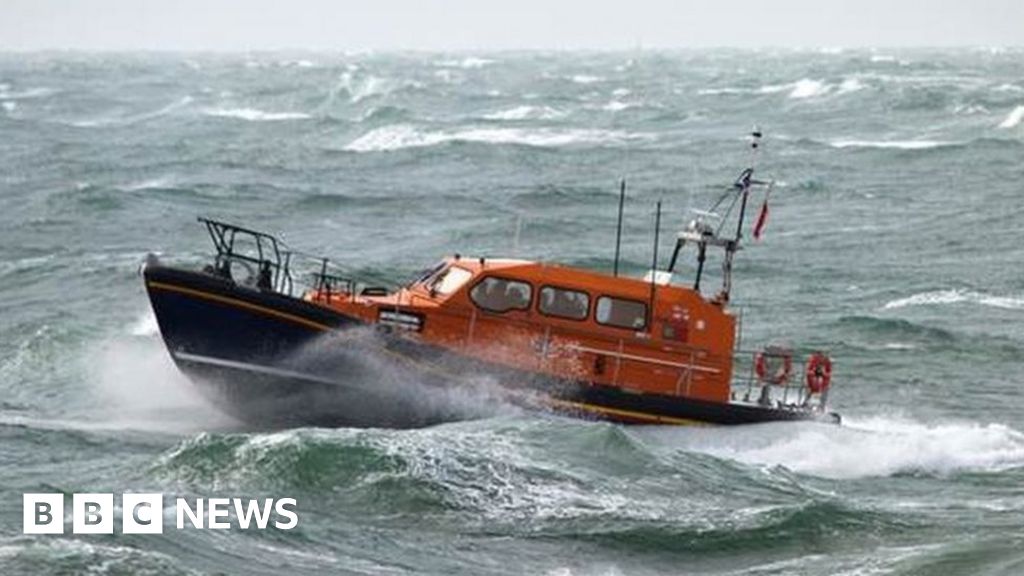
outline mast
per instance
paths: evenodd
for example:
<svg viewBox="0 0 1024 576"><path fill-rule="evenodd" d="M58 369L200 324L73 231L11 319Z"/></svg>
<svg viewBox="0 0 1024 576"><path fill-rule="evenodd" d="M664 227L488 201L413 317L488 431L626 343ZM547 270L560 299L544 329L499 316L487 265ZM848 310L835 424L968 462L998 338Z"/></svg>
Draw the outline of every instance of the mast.
<svg viewBox="0 0 1024 576"><path fill-rule="evenodd" d="M762 132L755 126L751 133L751 155L748 167L743 170L729 191L725 192L712 207L711 211L705 212L695 211L698 215L678 236L667 271L673 272L682 248L689 242L697 246L697 269L692 288L699 293L707 256L707 247L712 246L721 247L724 251L722 288L712 301L723 304L729 301L731 289L732 265L735 253L740 249L750 194L753 187L770 186L770 182L759 181L753 178ZM722 230L737 202L739 206L734 237L722 236ZM724 213L724 217L713 212L731 198ZM707 219L720 219L720 223L714 226Z"/></svg>

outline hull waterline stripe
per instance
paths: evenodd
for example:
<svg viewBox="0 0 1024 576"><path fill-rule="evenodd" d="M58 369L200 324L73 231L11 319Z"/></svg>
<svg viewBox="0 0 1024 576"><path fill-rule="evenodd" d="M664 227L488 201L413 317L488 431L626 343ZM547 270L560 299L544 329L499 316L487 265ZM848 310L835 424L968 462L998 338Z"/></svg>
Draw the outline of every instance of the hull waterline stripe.
<svg viewBox="0 0 1024 576"><path fill-rule="evenodd" d="M698 426L709 426L713 423L696 420L666 416L607 407L592 404L555 399L549 399L544 401L552 406L570 409L576 409L608 416L617 416L658 423Z"/></svg>
<svg viewBox="0 0 1024 576"><path fill-rule="evenodd" d="M306 319L298 316L240 300L180 286L154 281L146 283L151 288L167 291L175 292L220 303L243 308L259 312L293 322L314 329L324 331L333 330L330 326Z"/></svg>

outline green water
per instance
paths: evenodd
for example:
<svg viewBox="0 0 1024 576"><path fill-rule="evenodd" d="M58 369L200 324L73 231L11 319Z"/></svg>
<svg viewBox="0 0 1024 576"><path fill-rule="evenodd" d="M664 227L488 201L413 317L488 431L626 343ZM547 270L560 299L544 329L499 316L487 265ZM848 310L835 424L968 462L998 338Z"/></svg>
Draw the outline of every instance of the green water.
<svg viewBox="0 0 1024 576"><path fill-rule="evenodd" d="M135 55L1 54L0 67L0 572L6 574L404 574L1024 574L1024 425L1020 424L1024 320L1021 227L1024 168L1024 52L914 51L616 53ZM543 259L610 269L619 177L630 180L623 248L627 271L641 274L649 262L653 202L664 200L666 230L675 230L712 201L748 161L745 137L755 123L766 132L759 175L777 180L765 237L738 255L733 304L743 308L744 345L751 348L774 342L830 349L836 364L832 402L846 425L780 424L731 429L628 428L500 409L490 417L419 430L246 430L203 403L165 355L136 270L147 251L181 263L200 264L210 251L196 215L219 217L280 233L292 245L332 255L353 270L399 281L450 252ZM173 496L285 496L298 499L299 527L291 532L168 530L164 536L22 536L21 493L158 491Z"/></svg>

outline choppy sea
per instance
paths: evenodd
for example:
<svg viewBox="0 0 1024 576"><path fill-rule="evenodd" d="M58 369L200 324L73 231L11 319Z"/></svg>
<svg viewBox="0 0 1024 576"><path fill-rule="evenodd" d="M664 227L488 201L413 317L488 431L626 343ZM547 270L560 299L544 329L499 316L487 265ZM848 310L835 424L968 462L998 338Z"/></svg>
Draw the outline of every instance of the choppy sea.
<svg viewBox="0 0 1024 576"><path fill-rule="evenodd" d="M331 53L167 54L4 53L0 57L0 569L3 574L433 574L1024 575L1024 227L1024 51L966 49L954 51L713 51L578 53L413 54ZM167 358L136 270L147 251L183 263L202 263L211 250L196 216L214 216L279 233L293 246L327 254L356 271L400 282L446 253L528 257L608 270L612 263L618 179L629 180L623 252L627 272L641 274L649 263L653 203L664 201L664 239L717 197L749 160L745 136L755 124L765 133L758 175L777 181L764 239L748 243L737 259L734 304L743 309L744 347L780 343L830 349L836 364L832 406L844 416L844 425L778 424L727 429L633 428L513 411L419 430L247 429L204 404ZM300 523L295 530L167 530L164 535L22 536L22 493L159 492L172 497L267 496L297 498Z"/></svg>

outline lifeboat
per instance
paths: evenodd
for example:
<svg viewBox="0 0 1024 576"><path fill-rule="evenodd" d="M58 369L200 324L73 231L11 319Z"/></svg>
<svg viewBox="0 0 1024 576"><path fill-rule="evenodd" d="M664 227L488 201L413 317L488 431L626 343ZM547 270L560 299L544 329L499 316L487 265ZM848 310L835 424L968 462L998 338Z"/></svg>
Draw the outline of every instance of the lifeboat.
<svg viewBox="0 0 1024 576"><path fill-rule="evenodd" d="M459 400L476 394L530 409L631 424L699 424L722 425L801 420L839 423L840 417L826 407L833 365L826 353L771 346L754 353L738 349L738 316L729 307L733 257L741 245L744 215L751 194L772 185L755 179L748 167L718 203L737 208L735 234L722 236L728 217L703 212L678 234L668 268L659 270L655 240L653 267L644 277L628 277L612 273L537 261L457 255L448 256L405 284L392 289L361 282L339 272L329 259L317 259L307 277L294 272L309 256L291 249L271 234L201 217L217 252L211 265L199 270L168 265L149 255L141 270L164 343L177 366L222 410L256 426L322 425L327 426L415 427L468 416ZM706 260L716 248L722 252L723 284L711 295L700 289ZM682 251L695 248L696 275L677 280L675 268Z"/></svg>

